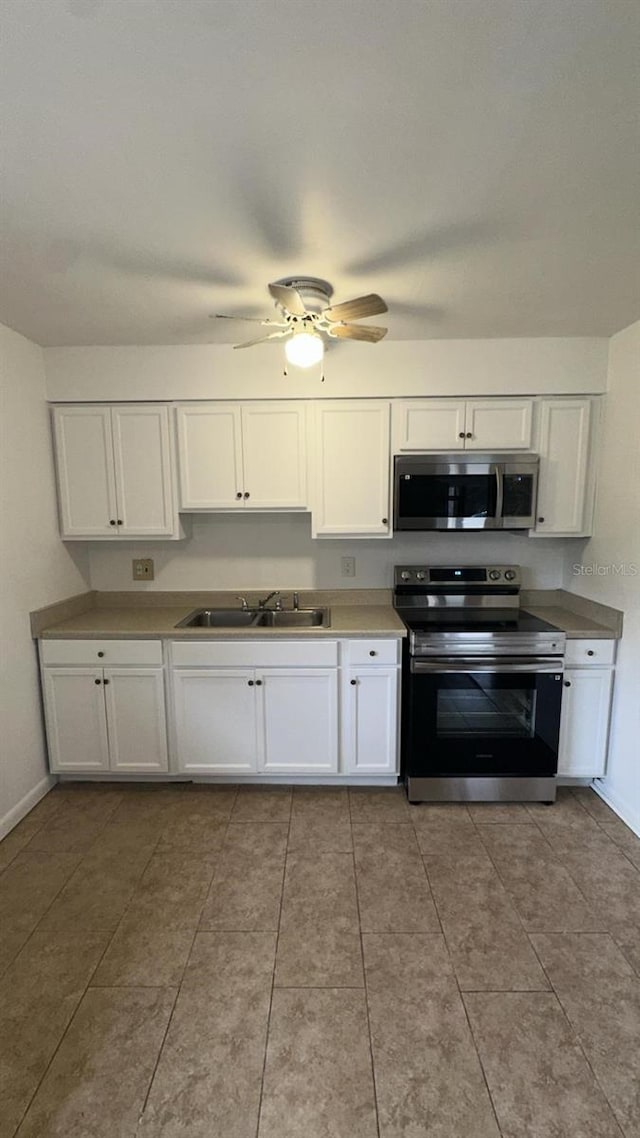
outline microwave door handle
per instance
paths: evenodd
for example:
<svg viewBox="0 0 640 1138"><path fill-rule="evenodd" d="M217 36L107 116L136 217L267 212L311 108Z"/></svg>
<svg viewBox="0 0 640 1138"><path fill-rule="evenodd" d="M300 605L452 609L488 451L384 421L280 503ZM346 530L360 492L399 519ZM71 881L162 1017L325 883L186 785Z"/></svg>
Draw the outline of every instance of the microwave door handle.
<svg viewBox="0 0 640 1138"><path fill-rule="evenodd" d="M496 508L495 513L497 519L501 519L503 515L504 485L503 478L503 469L500 465L495 467L496 483Z"/></svg>

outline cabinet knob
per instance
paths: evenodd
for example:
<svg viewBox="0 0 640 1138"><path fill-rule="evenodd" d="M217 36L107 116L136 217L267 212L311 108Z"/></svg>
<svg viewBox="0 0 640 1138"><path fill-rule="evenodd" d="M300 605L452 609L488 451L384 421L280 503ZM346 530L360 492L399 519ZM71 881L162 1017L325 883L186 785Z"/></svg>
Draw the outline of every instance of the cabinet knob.
<svg viewBox="0 0 640 1138"><path fill-rule="evenodd" d="M384 517L382 519L382 524L384 525L388 525L388 518Z"/></svg>
<svg viewBox="0 0 640 1138"><path fill-rule="evenodd" d="M242 492L240 491L239 490L236 494L236 499L242 499Z"/></svg>
<svg viewBox="0 0 640 1138"><path fill-rule="evenodd" d="M116 526L116 520L114 519L110 519L109 523L111 527L112 526Z"/></svg>
<svg viewBox="0 0 640 1138"><path fill-rule="evenodd" d="M464 431L460 431L458 436L460 439L464 439L465 437L465 433Z"/></svg>
<svg viewBox="0 0 640 1138"><path fill-rule="evenodd" d="M352 686L356 686L357 681L355 680L357 679L351 679L350 683Z"/></svg>
<svg viewBox="0 0 640 1138"><path fill-rule="evenodd" d="M104 686L105 685L108 685L110 682L110 680L105 678L103 681Z"/></svg>
<svg viewBox="0 0 640 1138"><path fill-rule="evenodd" d="M377 651L375 650L371 650L370 649L369 654L371 657L375 657L377 655Z"/></svg>
<svg viewBox="0 0 640 1138"><path fill-rule="evenodd" d="M539 516L537 520L538 520L538 523L543 523L545 522L545 518L543 516Z"/></svg>
<svg viewBox="0 0 640 1138"><path fill-rule="evenodd" d="M100 685L102 681L98 678L97 677L94 681L95 686L96 685Z"/></svg>
<svg viewBox="0 0 640 1138"><path fill-rule="evenodd" d="M105 654L104 651L99 651L98 650L97 655L99 658L103 658Z"/></svg>
<svg viewBox="0 0 640 1138"><path fill-rule="evenodd" d="M250 493L248 492L244 492L244 496L243 494L244 499L249 499L250 495Z"/></svg>
<svg viewBox="0 0 640 1138"><path fill-rule="evenodd" d="M248 686L254 686L254 682L253 680L249 680L248 682Z"/></svg>
<svg viewBox="0 0 640 1138"><path fill-rule="evenodd" d="M256 686L262 686L262 681L258 679L257 681L256 679Z"/></svg>
<svg viewBox="0 0 640 1138"><path fill-rule="evenodd" d="M120 526L124 524L122 519L117 519L117 525Z"/></svg>
<svg viewBox="0 0 640 1138"><path fill-rule="evenodd" d="M466 434L466 438L471 439L473 436L472 432L467 432Z"/></svg>
<svg viewBox="0 0 640 1138"><path fill-rule="evenodd" d="M587 650L587 652L586 654L591 657L593 657L595 653L594 654L594 650Z"/></svg>
<svg viewBox="0 0 640 1138"><path fill-rule="evenodd" d="M571 685L571 681L567 680L564 681L564 686L566 687L570 687Z"/></svg>

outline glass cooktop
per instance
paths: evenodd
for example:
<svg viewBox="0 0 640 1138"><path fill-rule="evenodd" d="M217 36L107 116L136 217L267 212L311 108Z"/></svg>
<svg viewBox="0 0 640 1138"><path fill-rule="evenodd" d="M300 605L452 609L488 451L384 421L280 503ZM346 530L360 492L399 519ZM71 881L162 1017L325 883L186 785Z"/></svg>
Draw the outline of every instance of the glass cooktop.
<svg viewBox="0 0 640 1138"><path fill-rule="evenodd" d="M525 611L501 610L484 611L460 610L458 615L454 615L454 611L450 610L445 614L443 610L410 610L397 608L398 614L410 630L417 632L433 632L444 633L453 632L528 633L561 631L556 626Z"/></svg>

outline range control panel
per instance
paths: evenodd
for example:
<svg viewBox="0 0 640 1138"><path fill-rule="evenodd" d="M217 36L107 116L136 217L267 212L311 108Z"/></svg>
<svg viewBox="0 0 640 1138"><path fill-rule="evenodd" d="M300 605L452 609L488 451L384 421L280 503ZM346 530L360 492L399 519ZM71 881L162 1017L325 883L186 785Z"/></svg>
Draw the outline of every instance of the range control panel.
<svg viewBox="0 0 640 1138"><path fill-rule="evenodd" d="M520 567L512 565L472 566L424 566L396 566L394 570L394 587L402 586L445 585L479 585L488 587L508 584L513 587L519 587L521 583Z"/></svg>

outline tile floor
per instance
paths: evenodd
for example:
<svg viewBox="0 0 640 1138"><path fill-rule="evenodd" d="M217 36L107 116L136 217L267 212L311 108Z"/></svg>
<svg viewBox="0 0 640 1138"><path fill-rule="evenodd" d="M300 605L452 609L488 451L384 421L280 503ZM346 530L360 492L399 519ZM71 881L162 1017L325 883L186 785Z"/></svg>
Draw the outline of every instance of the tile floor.
<svg viewBox="0 0 640 1138"><path fill-rule="evenodd" d="M556 806L408 806L401 790L69 785L56 787L0 845L0 1138L392 1138L640 1138L640 842L590 790L563 791Z"/></svg>

